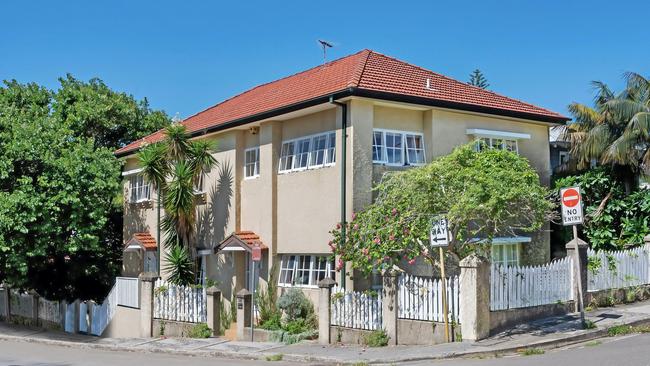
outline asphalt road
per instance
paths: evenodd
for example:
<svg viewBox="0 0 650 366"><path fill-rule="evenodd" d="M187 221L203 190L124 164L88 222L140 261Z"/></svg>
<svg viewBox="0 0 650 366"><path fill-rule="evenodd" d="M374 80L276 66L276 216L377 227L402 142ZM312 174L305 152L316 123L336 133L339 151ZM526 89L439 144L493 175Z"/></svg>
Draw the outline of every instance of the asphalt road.
<svg viewBox="0 0 650 366"><path fill-rule="evenodd" d="M81 349L22 342L0 341L0 366L75 366L79 365L98 366L107 366L134 365L138 366L185 365L189 364L198 366L207 365L253 365L257 364L280 365L292 365L283 361L275 362L219 359L211 358L177 356L162 354L103 351L88 349ZM552 350L540 355L522 356L510 356L499 358L477 359L466 359L414 362L407 365L415 365L488 366L515 366L519 365L534 366L612 366L650 366L650 334L636 335L604 339L564 349Z"/></svg>
<svg viewBox="0 0 650 366"><path fill-rule="evenodd" d="M636 334L625 336L608 338L573 346L569 348L551 350L539 355L519 356L509 356L500 358L480 359L471 359L419 362L409 363L405 365L429 365L436 366L440 365L459 366L538 366L639 366L650 366L650 334Z"/></svg>

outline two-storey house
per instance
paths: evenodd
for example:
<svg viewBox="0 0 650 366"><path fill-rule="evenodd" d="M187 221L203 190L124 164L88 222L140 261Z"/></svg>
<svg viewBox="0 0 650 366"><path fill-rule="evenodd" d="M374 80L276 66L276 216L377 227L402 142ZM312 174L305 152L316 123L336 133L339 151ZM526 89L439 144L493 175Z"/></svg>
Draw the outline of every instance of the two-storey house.
<svg viewBox="0 0 650 366"><path fill-rule="evenodd" d="M309 293L323 277L336 275L328 243L331 239L329 232L336 224L372 202L372 187L385 171L422 165L462 144L481 139L494 148L513 150L526 157L539 174L543 183L548 184L551 172L549 157L549 126L566 123L567 118L557 113L460 82L414 65L368 50L363 51L254 88L217 104L182 121L194 139L215 139L219 148L214 154L220 166L204 178L199 209L198 246L203 257L204 275L219 282L227 300L232 290L250 287L251 249L258 242L263 248L262 281L268 280L271 266L277 266L279 286L301 286ZM142 250L146 268L155 268L156 232L157 225L155 193L141 174L135 154L141 146L163 140L163 132L158 132L118 150L115 155L125 158L124 181L125 206L124 237L126 247ZM534 235L494 239L493 260L504 263L540 263L548 261L550 256L549 232L544 230ZM367 286L369 282L348 280L347 286Z"/></svg>

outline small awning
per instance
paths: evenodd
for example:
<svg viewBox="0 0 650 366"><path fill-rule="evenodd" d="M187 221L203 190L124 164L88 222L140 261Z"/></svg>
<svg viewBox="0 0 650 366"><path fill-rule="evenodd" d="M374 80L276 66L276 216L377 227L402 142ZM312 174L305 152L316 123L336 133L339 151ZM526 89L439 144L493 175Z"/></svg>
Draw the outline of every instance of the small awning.
<svg viewBox="0 0 650 366"><path fill-rule="evenodd" d="M252 250L255 245L259 245L263 251L269 248L263 243L258 235L251 231L240 231L232 234L222 241L219 245L214 248L214 253L222 251L243 251L252 252Z"/></svg>
<svg viewBox="0 0 650 366"><path fill-rule="evenodd" d="M150 233L146 232L144 233L135 233L131 239L127 243L123 251L135 251L139 250L150 251L157 251L157 242Z"/></svg>
<svg viewBox="0 0 650 366"><path fill-rule="evenodd" d="M527 243L532 241L531 237L523 236L514 236L510 237L494 237L492 240L492 245L501 245L517 243ZM478 243L483 242L487 239L479 238L474 238L469 241L472 243Z"/></svg>

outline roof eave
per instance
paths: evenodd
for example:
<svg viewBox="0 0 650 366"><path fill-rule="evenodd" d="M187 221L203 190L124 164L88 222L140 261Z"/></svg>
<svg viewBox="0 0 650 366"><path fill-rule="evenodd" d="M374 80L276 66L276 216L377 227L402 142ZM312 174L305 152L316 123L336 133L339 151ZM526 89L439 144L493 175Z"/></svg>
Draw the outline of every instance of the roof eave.
<svg viewBox="0 0 650 366"><path fill-rule="evenodd" d="M366 89L356 88L353 94L355 96L385 100L406 103L424 105L434 107L462 110L472 112L488 114L530 120L554 124L564 124L571 119L563 116L557 117L532 113L521 112L503 109L464 103L454 102L437 99L414 96Z"/></svg>

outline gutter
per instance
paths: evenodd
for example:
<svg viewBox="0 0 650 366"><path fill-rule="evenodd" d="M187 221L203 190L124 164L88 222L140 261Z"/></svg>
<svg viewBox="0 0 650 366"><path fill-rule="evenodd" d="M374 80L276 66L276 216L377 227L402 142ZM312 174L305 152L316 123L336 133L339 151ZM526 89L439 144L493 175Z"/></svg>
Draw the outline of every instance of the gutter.
<svg viewBox="0 0 650 366"><path fill-rule="evenodd" d="M460 110L493 115L524 119L535 121L564 125L570 118L561 116L557 117L540 115L539 114L506 110L497 108L476 105L407 95L362 89L355 87L350 87L343 90L274 109L264 112L231 121L207 128L191 132L189 137L192 138L227 129L292 112L302 109L326 103L330 103L334 100L350 96L354 96L407 103L443 108ZM113 154L117 157L121 157L133 154L140 148L137 147L130 150Z"/></svg>

